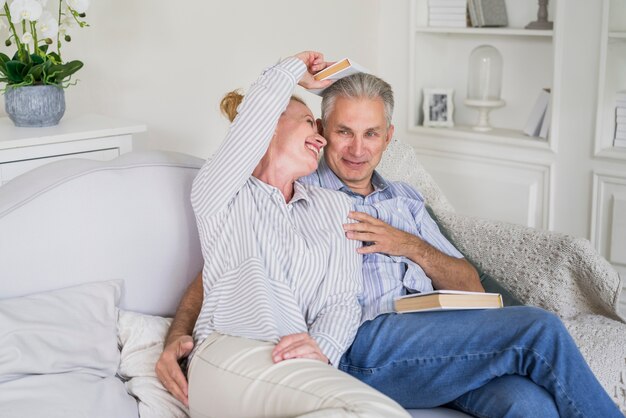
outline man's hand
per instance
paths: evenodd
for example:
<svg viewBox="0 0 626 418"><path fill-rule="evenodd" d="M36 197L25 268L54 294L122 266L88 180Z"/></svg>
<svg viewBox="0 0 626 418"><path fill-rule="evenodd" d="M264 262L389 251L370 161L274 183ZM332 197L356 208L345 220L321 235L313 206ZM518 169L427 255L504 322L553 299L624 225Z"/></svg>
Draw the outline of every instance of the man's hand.
<svg viewBox="0 0 626 418"><path fill-rule="evenodd" d="M411 234L397 229L382 221L362 212L351 211L348 216L351 219L357 220L357 223L349 223L343 225L347 238L372 243L371 245L360 247L357 251L361 254L381 253L394 256L408 256L407 251L412 248L420 244L422 240Z"/></svg>
<svg viewBox="0 0 626 418"><path fill-rule="evenodd" d="M319 81L314 79L313 75L331 65L333 64L325 61L322 53L313 51L304 51L295 55L295 57L303 61L307 68L307 72L302 77L298 84L307 89L319 89L328 87L332 82L331 80Z"/></svg>
<svg viewBox="0 0 626 418"><path fill-rule="evenodd" d="M442 252L417 236L397 229L384 222L365 213L352 211L348 217L359 222L344 224L347 238L371 243L373 244L361 247L357 250L360 254L381 253L393 256L405 256L420 266L431 280L435 289L446 289L485 292L475 268L465 259L452 257Z"/></svg>
<svg viewBox="0 0 626 418"><path fill-rule="evenodd" d="M155 369L158 378L162 384L172 395L186 406L188 406L188 383L179 364L179 360L188 356L191 352L194 345L193 338L188 335L183 335L172 340L164 349L159 359L156 364Z"/></svg>
<svg viewBox="0 0 626 418"><path fill-rule="evenodd" d="M282 337L272 352L272 358L275 364L284 360L298 358L305 358L317 360L327 363L329 362L328 358L323 354L314 339L307 333L301 333L297 334L293 334Z"/></svg>

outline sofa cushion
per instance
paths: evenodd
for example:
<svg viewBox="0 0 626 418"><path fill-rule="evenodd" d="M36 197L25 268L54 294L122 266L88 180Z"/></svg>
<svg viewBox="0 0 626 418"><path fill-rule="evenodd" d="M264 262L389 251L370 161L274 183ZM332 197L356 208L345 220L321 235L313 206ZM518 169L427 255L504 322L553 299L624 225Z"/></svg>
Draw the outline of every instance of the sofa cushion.
<svg viewBox="0 0 626 418"><path fill-rule="evenodd" d="M74 372L56 374L28 376L0 384L0 417L9 418L131 418L138 418L137 401L127 393L123 383L117 377L101 377L91 374Z"/></svg>
<svg viewBox="0 0 626 418"><path fill-rule="evenodd" d="M120 358L117 342L117 307L120 298L122 281L107 281L90 283L32 295L0 300L0 398L0 417L137 417L137 402L128 395L122 382L115 377Z"/></svg>
<svg viewBox="0 0 626 418"><path fill-rule="evenodd" d="M120 356L117 346L116 327L116 307L120 297L122 281L109 281L84 284L67 288L15 298L0 300L0 379L0 383L13 380L28 375L58 373L79 372L100 377L115 376Z"/></svg>

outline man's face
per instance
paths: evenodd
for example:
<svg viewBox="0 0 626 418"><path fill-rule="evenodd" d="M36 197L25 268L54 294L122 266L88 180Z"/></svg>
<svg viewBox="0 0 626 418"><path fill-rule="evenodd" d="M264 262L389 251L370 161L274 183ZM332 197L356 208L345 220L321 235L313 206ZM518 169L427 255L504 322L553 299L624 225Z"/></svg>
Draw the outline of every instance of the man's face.
<svg viewBox="0 0 626 418"><path fill-rule="evenodd" d="M352 191L362 194L368 194L372 192L371 178L374 170L380 161L383 153L392 137L394 129L393 125L387 127L385 116L383 99L378 98L373 100L364 98L354 99L340 96L336 100L333 111L328 115L327 122L323 134L328 142L324 152L324 156L329 167Z"/></svg>

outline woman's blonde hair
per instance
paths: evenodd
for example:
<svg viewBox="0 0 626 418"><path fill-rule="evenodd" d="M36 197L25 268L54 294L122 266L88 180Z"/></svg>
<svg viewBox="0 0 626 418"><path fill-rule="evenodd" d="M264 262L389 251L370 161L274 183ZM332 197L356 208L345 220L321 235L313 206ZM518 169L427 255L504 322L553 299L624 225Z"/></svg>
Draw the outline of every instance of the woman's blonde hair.
<svg viewBox="0 0 626 418"><path fill-rule="evenodd" d="M237 109L243 100L244 97L240 90L234 90L227 93L223 98L220 103L220 109L223 115L227 117L231 123L237 115ZM306 106L308 106L301 98L293 94L290 99L300 103Z"/></svg>

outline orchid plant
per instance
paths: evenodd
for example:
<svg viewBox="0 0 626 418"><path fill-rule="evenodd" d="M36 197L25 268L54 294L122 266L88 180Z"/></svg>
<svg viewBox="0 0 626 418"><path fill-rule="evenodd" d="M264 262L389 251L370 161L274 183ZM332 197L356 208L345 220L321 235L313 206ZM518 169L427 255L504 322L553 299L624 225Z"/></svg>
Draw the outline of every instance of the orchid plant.
<svg viewBox="0 0 626 418"><path fill-rule="evenodd" d="M0 80L9 86L16 87L35 85L56 85L63 88L71 85L71 76L84 66L82 62L77 60L63 62L61 51L63 42L70 42L73 31L79 27L89 26L84 19L91 0L56 0L58 3L48 5L48 0L0 0L0 35L9 32L5 42L6 48L15 45L16 51L12 58L0 51ZM56 51L51 49L56 42Z"/></svg>

